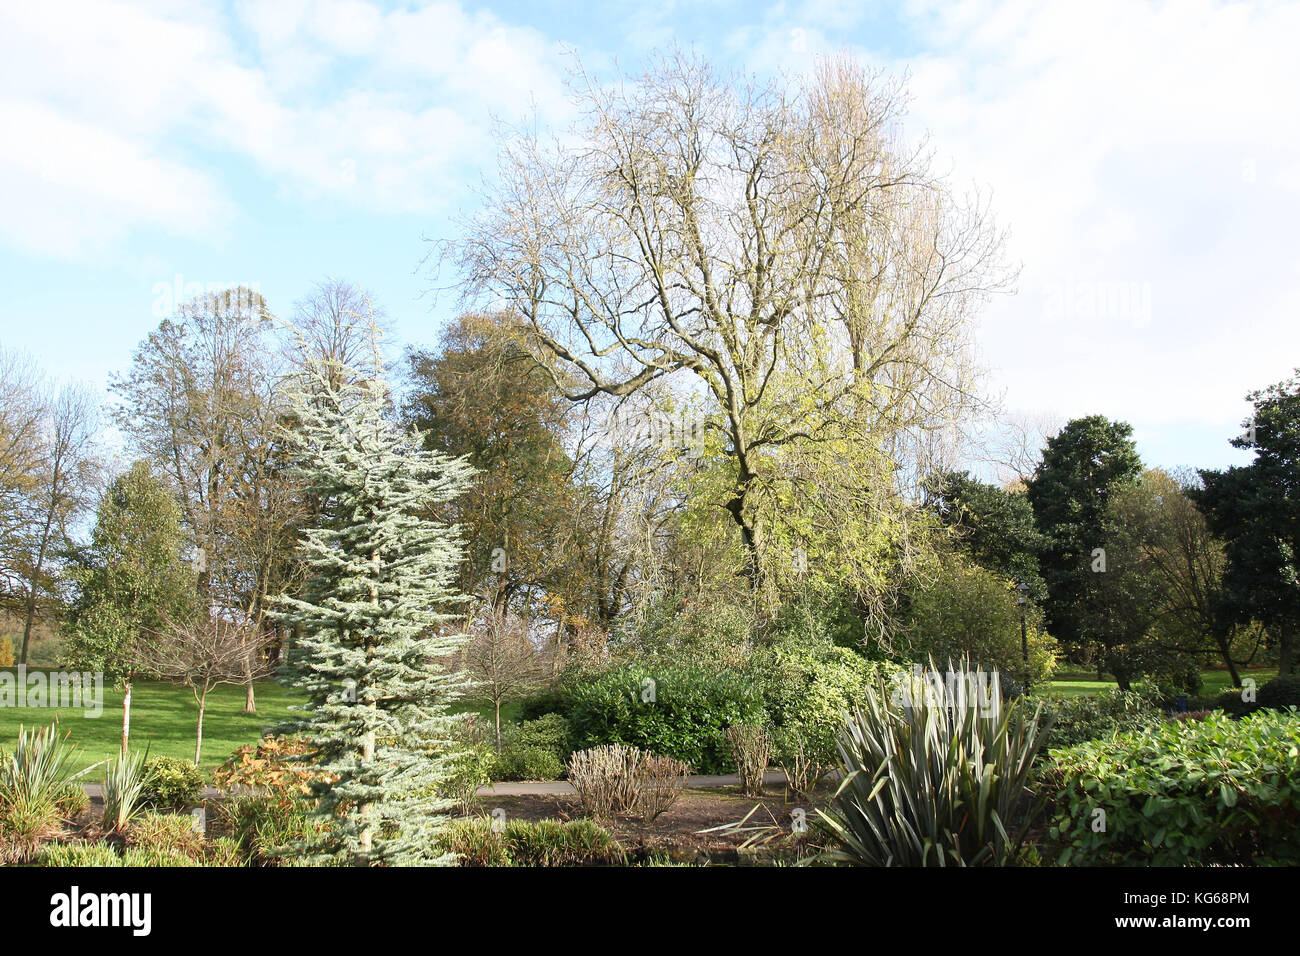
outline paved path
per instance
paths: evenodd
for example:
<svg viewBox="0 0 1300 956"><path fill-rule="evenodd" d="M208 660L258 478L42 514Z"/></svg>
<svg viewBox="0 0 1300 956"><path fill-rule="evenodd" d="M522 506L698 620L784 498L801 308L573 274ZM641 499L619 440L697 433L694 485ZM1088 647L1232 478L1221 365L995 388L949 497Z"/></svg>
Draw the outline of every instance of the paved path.
<svg viewBox="0 0 1300 956"><path fill-rule="evenodd" d="M565 781L523 781L519 782L500 782L479 789L477 793L481 796L501 795L505 796L522 795L567 795L575 792L572 786ZM727 775L693 775L687 778L687 789L714 789L739 786L739 776L734 774ZM769 771L765 777L765 785L783 785L786 779L782 773Z"/></svg>

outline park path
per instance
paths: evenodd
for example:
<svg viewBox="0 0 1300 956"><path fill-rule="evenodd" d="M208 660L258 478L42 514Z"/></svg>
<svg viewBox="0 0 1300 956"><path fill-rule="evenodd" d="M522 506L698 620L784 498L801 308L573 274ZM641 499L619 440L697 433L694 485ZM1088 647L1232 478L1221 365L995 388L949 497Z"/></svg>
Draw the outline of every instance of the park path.
<svg viewBox="0 0 1300 956"><path fill-rule="evenodd" d="M547 796L571 795L575 792L572 786L565 781L521 781L517 782L500 782L481 788L477 792L479 796L524 796L528 795ZM689 789L716 789L739 786L739 777L735 774L721 775L690 775L685 786ZM103 784L87 783L82 786L89 797L102 800ZM784 775L779 772L768 772L765 777L765 785L779 785L784 783ZM221 794L213 787L204 787L201 793L201 799L213 799Z"/></svg>

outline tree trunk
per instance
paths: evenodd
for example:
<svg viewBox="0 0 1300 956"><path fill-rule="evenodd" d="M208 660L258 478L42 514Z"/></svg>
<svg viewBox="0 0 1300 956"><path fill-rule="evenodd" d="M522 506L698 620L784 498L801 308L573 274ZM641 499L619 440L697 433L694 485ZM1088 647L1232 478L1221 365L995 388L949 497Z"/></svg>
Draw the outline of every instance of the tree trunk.
<svg viewBox="0 0 1300 956"><path fill-rule="evenodd" d="M121 742L121 754L125 756L128 752L130 721L130 710L131 704L132 686L129 681L123 681L123 712Z"/></svg>
<svg viewBox="0 0 1300 956"><path fill-rule="evenodd" d="M203 734L203 724L204 720L207 690L205 689L201 695L196 692L196 698L198 705L198 713L196 733L196 746L195 750L194 763L197 768L200 762Z"/></svg>
<svg viewBox="0 0 1300 956"><path fill-rule="evenodd" d="M1279 629L1279 675L1283 676L1292 674L1294 669L1294 636L1292 627L1288 624L1283 624Z"/></svg>
<svg viewBox="0 0 1300 956"><path fill-rule="evenodd" d="M498 752L500 752L502 745L501 722L501 703L500 699L494 700L495 716L495 724L496 746Z"/></svg>

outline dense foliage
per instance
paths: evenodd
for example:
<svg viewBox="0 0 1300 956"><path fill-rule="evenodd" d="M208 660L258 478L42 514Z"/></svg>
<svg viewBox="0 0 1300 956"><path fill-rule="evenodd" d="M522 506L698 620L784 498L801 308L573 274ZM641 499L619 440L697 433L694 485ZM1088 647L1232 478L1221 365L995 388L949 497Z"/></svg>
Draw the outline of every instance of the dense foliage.
<svg viewBox="0 0 1300 956"><path fill-rule="evenodd" d="M1147 866L1300 864L1300 723L1293 714L1263 712L1235 721L1220 713L1198 721L1171 721L1143 731L1123 734L1054 751L1044 774L1044 787L1054 811L1050 836L1059 843L1058 863L1077 865L1130 865Z"/></svg>

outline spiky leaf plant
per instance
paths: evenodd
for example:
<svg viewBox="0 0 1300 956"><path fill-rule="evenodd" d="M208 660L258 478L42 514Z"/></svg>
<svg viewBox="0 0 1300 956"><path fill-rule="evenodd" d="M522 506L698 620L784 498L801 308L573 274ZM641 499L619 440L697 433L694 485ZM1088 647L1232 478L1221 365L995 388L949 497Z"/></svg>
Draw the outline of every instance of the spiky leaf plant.
<svg viewBox="0 0 1300 956"><path fill-rule="evenodd" d="M829 812L818 813L834 845L818 858L825 863L880 866L953 866L1002 865L1017 862L1029 829L1042 808L1042 799L1031 791L1033 761L1044 735L1039 706L1004 705L995 672L988 675L966 662L941 675L931 661L929 675L911 674L889 688L882 681L846 721L836 743L844 775Z"/></svg>

